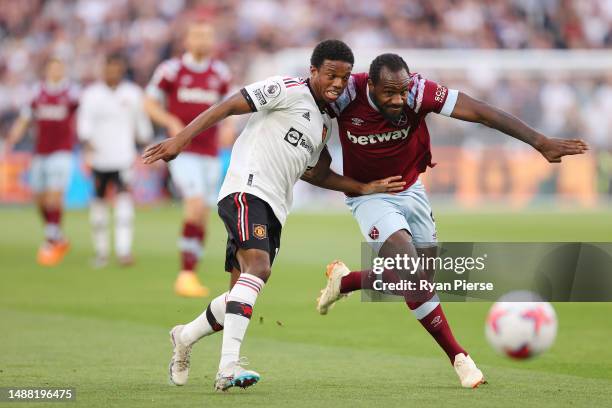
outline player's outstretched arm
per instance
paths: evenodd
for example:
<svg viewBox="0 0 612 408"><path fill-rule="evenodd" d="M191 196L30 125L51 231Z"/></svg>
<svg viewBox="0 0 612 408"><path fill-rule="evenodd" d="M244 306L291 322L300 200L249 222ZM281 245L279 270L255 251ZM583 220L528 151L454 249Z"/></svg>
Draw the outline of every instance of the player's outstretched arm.
<svg viewBox="0 0 612 408"><path fill-rule="evenodd" d="M242 94L239 91L230 97L204 111L175 136L157 144L148 147L143 154L144 164L150 164L161 159L165 161L169 161L175 158L191 141L194 137L203 131L213 126L227 117L233 115L238 115L252 112L251 108Z"/></svg>
<svg viewBox="0 0 612 408"><path fill-rule="evenodd" d="M405 185L401 176L395 176L373 181L369 183L362 183L348 177L337 174L330 169L331 157L326 147L322 151L316 165L305 172L301 179L314 185L323 188L343 192L348 194L363 195L378 193L386 193L402 191Z"/></svg>
<svg viewBox="0 0 612 408"><path fill-rule="evenodd" d="M486 103L475 99L461 92L460 92L451 117L467 121L480 123L489 127L495 129L524 142L530 145L540 152L550 163L560 163L562 157L568 155L582 154L589 149L587 143L579 139L568 140L549 138L530 127L521 120L502 110Z"/></svg>
<svg viewBox="0 0 612 408"><path fill-rule="evenodd" d="M27 117L19 116L11 128L5 141L3 153L7 155L11 152L15 144L17 144L23 137L29 125L30 121Z"/></svg>

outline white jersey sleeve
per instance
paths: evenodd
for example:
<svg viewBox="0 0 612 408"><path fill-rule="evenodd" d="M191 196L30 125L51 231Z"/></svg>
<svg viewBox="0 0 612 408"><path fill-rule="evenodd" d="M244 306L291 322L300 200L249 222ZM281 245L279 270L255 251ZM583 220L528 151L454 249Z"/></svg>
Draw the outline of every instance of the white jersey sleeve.
<svg viewBox="0 0 612 408"><path fill-rule="evenodd" d="M95 102L92 98L91 92L91 88L87 88L82 94L79 108L77 114L77 133L80 140L85 142L90 140L93 136L95 125L94 119L95 111Z"/></svg>
<svg viewBox="0 0 612 408"><path fill-rule="evenodd" d="M253 112L269 110L283 109L287 107L287 88L281 76L275 76L267 79L250 84L241 89L241 93L247 101Z"/></svg>

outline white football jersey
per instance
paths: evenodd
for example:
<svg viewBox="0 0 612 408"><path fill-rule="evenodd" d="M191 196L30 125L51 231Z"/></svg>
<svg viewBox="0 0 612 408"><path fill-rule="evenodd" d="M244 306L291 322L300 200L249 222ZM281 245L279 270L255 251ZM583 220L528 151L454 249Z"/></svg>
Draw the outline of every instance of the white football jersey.
<svg viewBox="0 0 612 408"><path fill-rule="evenodd" d="M251 116L245 128L234 144L232 151L230 165L219 194L219 200L232 193L243 192L254 195L268 203L279 221L284 224L292 203L294 185L305 171L316 164L320 154L331 133L332 119L318 107L306 81L300 78L291 78L276 76L246 86L241 91L254 112Z"/></svg>
<svg viewBox="0 0 612 408"><path fill-rule="evenodd" d="M114 90L101 81L89 86L83 93L77 117L77 130L80 140L90 143L93 149L92 165L94 169L101 171L111 171L124 170L131 167L137 155L136 142L143 144L148 142L152 139L153 133L152 125L143 108L143 91L136 85L128 81L122 81Z"/></svg>

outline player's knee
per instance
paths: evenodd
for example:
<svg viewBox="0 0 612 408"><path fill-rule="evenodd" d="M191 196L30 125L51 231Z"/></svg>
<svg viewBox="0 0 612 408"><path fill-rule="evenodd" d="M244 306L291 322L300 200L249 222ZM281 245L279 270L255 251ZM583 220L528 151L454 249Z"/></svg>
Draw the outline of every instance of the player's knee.
<svg viewBox="0 0 612 408"><path fill-rule="evenodd" d="M198 198L189 198L185 200L185 217L186 221L199 224L203 222L204 217L206 209L205 203L202 199Z"/></svg>
<svg viewBox="0 0 612 408"><path fill-rule="evenodd" d="M264 256L259 257L255 257L249 260L249 262L241 268L243 273L247 273L258 277L265 282L267 281L271 274L271 268L270 263L268 258Z"/></svg>
<svg viewBox="0 0 612 408"><path fill-rule="evenodd" d="M392 254L401 253L412 252L413 246L413 240L411 235L404 229L392 233L392 235L387 238L381 248L380 254Z"/></svg>

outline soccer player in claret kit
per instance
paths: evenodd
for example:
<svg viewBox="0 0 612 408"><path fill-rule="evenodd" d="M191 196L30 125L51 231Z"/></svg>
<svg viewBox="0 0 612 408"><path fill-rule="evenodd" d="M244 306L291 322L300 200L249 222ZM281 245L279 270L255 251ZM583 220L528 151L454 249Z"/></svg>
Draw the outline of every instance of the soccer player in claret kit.
<svg viewBox="0 0 612 408"><path fill-rule="evenodd" d="M434 218L424 187L418 176L432 165L430 147L430 138L425 120L426 114L435 113L467 121L481 123L531 145L551 163L560 162L562 156L583 153L588 147L583 141L551 139L539 133L508 113L472 98L465 94L428 80L419 74L410 72L406 63L400 56L393 54L382 54L371 63L369 73L353 74L344 93L330 106L338 120L343 156L344 175L363 182L393 174L402 174L405 184L403 191L391 194L385 193L366 196L348 194L346 202L355 217L366 240L380 257L394 258L399 255L432 257L436 255L437 236ZM431 293L426 297L418 298L419 293L402 292L410 310L446 353L454 367L463 387L474 388L485 382L483 375L467 352L455 339L441 307L437 294ZM323 315L339 299L356 290L371 289L378 276L369 270L351 272L342 262L336 261L327 266L328 281L317 302L317 310ZM324 152L317 166L303 177L314 184L325 188L329 177L330 155ZM391 271L382 274L384 278L395 279L399 276L411 276L409 271ZM415 271L417 275L432 278L433 271Z"/></svg>
<svg viewBox="0 0 612 408"><path fill-rule="evenodd" d="M234 386L247 387L259 381L259 374L241 367L240 347L248 326L256 299L270 276L272 265L280 246L281 230L291 206L293 186L309 167L315 166L331 132L331 120L324 110L327 103L334 102L346 86L354 61L350 48L341 41L327 40L317 45L312 54L309 80L276 76L244 87L240 91L200 115L175 137L146 149L144 156L146 164L160 159L171 160L200 132L231 115L253 113L233 148L230 166L219 195L218 211L228 233L225 269L231 273L231 289L213 299L204 312L192 322L174 327L170 333L174 348L169 370L171 381L178 386L187 382L191 346L201 338L224 329L220 364L215 383L215 390L225 390ZM359 183L352 179L330 173L331 180L324 180L328 188L355 194L398 191L403 188L403 182L397 182L398 177L390 177L383 180Z"/></svg>
<svg viewBox="0 0 612 408"><path fill-rule="evenodd" d="M46 64L45 79L35 86L31 102L22 109L19 117L11 129L5 145L5 153L9 154L13 147L24 135L30 123L34 121L36 139L31 167L31 185L34 192L36 202L45 224L44 232L45 240L38 251L37 258L38 263L45 266L53 266L61 262L69 248L69 243L62 233L61 226L63 210L63 194L69 183L72 164L72 151L74 144L74 114L78 106L79 91L77 86L69 81L65 74L65 65L59 58L51 58Z"/></svg>
<svg viewBox="0 0 612 408"><path fill-rule="evenodd" d="M175 58L162 62L156 70L146 90L145 108L154 122L166 128L169 137L173 137L199 114L221 100L227 94L230 84L230 73L228 67L221 61L212 57L214 42L214 31L212 26L206 22L196 21L188 23L185 39L186 53L180 58ZM203 254L203 247L210 208L215 206L221 168L218 156L218 137L234 137L218 133L223 132L234 132L229 123L219 129L215 126L208 128L188 146L183 154L169 165L170 174L182 197L184 205L184 219L179 246L181 261L181 271L176 280L174 289L178 295L188 297L202 297L208 295L208 289L201 284L196 274L197 264Z"/></svg>

